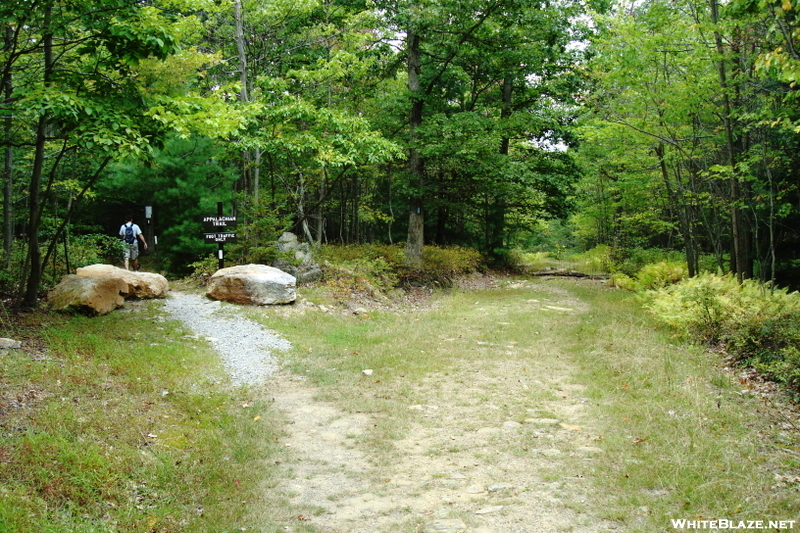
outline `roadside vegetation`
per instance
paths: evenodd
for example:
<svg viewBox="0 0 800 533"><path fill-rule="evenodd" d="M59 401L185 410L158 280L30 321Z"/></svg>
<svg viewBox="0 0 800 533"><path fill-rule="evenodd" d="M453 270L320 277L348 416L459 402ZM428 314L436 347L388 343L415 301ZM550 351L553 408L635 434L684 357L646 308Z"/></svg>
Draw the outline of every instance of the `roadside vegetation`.
<svg viewBox="0 0 800 533"><path fill-rule="evenodd" d="M134 304L133 308L99 317L71 316L40 313L2 319L3 333L25 339L26 350L4 351L0 362L0 533L46 533L238 531L242 526L247 502L252 502L264 482L281 475L274 433L280 429L268 406L246 389L229 390L224 372L206 342L192 338L161 314L158 302ZM275 520L291 510L275 501Z"/></svg>

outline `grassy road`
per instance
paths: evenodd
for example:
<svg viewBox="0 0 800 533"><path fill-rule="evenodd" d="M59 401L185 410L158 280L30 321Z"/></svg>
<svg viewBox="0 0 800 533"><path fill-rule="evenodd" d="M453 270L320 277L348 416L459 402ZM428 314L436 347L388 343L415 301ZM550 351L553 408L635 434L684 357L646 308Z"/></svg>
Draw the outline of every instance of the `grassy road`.
<svg viewBox="0 0 800 533"><path fill-rule="evenodd" d="M9 333L28 338L27 349L0 355L0 532L212 532L235 531L344 533L375 532L468 531L475 533L632 531L645 532L680 531L671 520L791 521L800 515L797 416L721 365L719 357L681 344L655 328L630 295L592 282L508 279L477 290L454 290L403 306L373 306L344 313L320 291L300 290L305 299L322 304L239 310L281 334L295 346L284 362L285 371L261 388L231 390L209 344L192 337L155 302L141 303L103 317L30 316L9 326Z"/></svg>
<svg viewBox="0 0 800 533"><path fill-rule="evenodd" d="M404 481L369 484L368 491L408 509L400 515L383 506L375 517L366 505L363 524L385 517L384 531L417 531L433 517L459 518L471 529L490 532L583 531L616 530L649 532L673 530L672 519L709 519L783 521L798 519L796 430L785 410L771 408L760 392L723 367L719 357L678 343L656 329L629 294L591 282L510 280L488 290L452 293L432 300L426 309L397 313L376 312L347 317L310 312L285 320L273 321L297 346L290 367L314 388L314 397L350 415L358 413L368 416L368 429L357 433L348 446L358 451L363 476ZM335 529L338 500L350 501L345 487L318 510L322 522ZM468 494L473 485L486 488L494 484L506 489ZM355 521L340 531L371 531ZM331 473L324 468L306 474L311 480ZM503 507L493 512L476 515L481 509ZM363 484L354 483L353 491L364 490Z"/></svg>

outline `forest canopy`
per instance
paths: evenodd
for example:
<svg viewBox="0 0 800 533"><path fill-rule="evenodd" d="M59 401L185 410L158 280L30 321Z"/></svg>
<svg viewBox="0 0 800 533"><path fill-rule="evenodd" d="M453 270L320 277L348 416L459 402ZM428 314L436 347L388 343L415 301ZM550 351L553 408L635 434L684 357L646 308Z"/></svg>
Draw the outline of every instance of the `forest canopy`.
<svg viewBox="0 0 800 533"><path fill-rule="evenodd" d="M517 0L301 0L297 1L203 0L33 0L0 5L3 36L1 49L3 184L3 289L32 306L43 289L82 262L114 258L114 238L127 212L157 238L162 269L179 275L215 250L203 242L201 219L222 202L248 236L238 252L243 260L258 260L282 231L292 230L311 244L404 243L406 264L419 269L424 245L459 245L479 250L490 264L509 264L517 250L606 247L618 262L650 249L679 252L691 276L708 269L790 285L798 284L797 142L800 131L796 84L800 71L796 7L789 1L652 0L629 3Z"/></svg>

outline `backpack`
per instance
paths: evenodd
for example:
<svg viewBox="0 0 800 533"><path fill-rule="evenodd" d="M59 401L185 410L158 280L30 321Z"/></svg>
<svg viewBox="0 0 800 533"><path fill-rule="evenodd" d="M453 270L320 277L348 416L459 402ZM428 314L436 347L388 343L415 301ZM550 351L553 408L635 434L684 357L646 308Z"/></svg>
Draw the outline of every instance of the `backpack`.
<svg viewBox="0 0 800 533"><path fill-rule="evenodd" d="M133 224L125 224L124 241L128 244L133 244L137 241L132 228Z"/></svg>

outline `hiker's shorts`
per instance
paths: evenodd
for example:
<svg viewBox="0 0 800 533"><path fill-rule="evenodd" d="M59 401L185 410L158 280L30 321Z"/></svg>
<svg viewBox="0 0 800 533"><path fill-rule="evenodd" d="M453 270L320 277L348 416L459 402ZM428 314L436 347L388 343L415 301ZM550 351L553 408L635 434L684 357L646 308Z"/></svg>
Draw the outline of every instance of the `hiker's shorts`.
<svg viewBox="0 0 800 533"><path fill-rule="evenodd" d="M124 243L123 256L124 258L134 260L138 258L139 252L138 243L134 242L133 244Z"/></svg>

